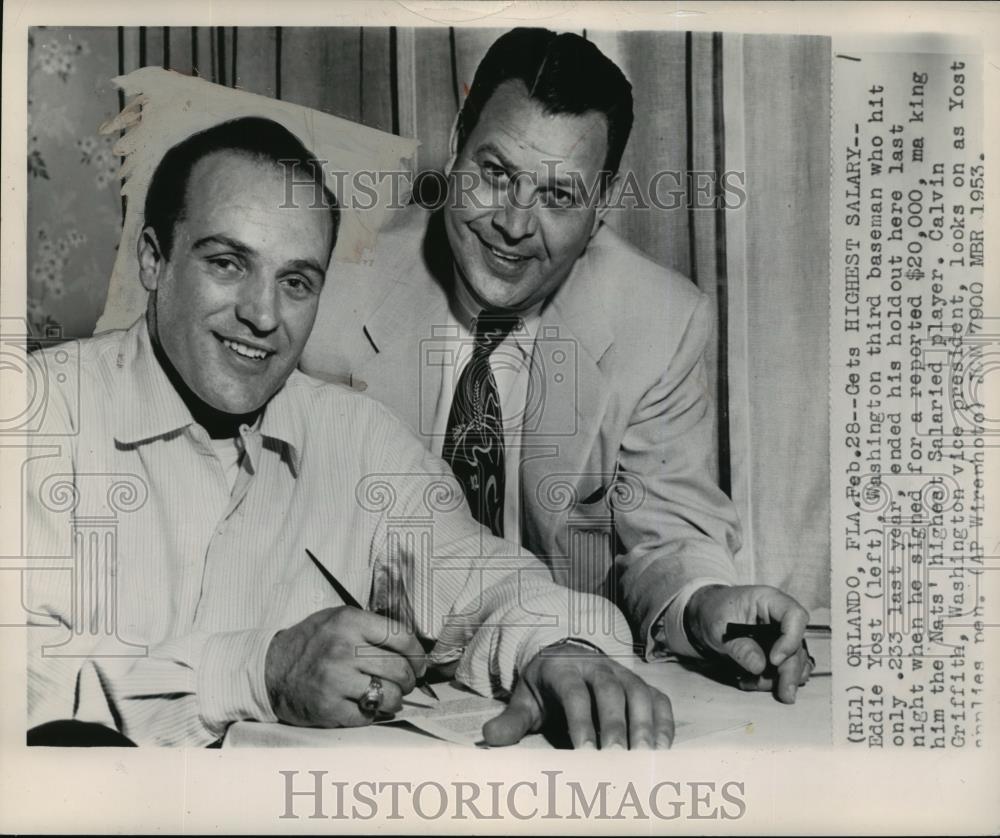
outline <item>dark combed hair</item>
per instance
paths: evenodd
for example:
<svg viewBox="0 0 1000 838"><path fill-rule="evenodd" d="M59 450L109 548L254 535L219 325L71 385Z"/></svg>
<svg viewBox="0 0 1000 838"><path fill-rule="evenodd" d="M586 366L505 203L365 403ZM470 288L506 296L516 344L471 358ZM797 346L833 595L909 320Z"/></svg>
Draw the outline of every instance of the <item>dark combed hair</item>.
<svg viewBox="0 0 1000 838"><path fill-rule="evenodd" d="M332 239L335 244L339 225L339 207L336 198L326 185L321 163L291 132L273 120L260 117L243 117L217 124L192 135L170 148L163 157L154 172L146 196L144 208L144 225L153 228L165 259L170 257L176 223L184 218L188 184L192 170L199 161L216 152L231 152L243 155L257 161L272 163L276 166L294 166L295 185L308 184L309 179L321 187L332 218Z"/></svg>
<svg viewBox="0 0 1000 838"><path fill-rule="evenodd" d="M618 66L589 41L573 33L557 34L544 28L516 28L498 38L489 49L479 65L461 113L458 129L458 151L462 148L475 127L486 104L499 85L508 80L521 80L531 98L538 102L546 113L580 115L594 110L605 116L608 128L605 169L612 174L617 172L629 137L633 121L633 102L631 85Z"/></svg>

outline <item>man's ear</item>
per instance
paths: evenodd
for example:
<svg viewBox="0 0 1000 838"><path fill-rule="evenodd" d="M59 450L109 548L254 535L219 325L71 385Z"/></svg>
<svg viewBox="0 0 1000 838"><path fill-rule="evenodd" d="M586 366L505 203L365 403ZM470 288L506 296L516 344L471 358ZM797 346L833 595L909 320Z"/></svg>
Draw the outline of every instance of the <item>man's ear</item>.
<svg viewBox="0 0 1000 838"><path fill-rule="evenodd" d="M458 143L462 117L462 112L460 109L453 122L449 138L449 157L444 167L444 174L449 177L456 161L458 150Z"/></svg>
<svg viewBox="0 0 1000 838"><path fill-rule="evenodd" d="M156 290L164 262L164 258L155 232L152 228L147 226L141 231L137 246L137 258L139 266L139 274L141 283L146 290L151 292Z"/></svg>
<svg viewBox="0 0 1000 838"><path fill-rule="evenodd" d="M616 206L623 187L623 180L619 173L615 173L609 181L600 198L594 220L591 236L595 235L608 210L613 206Z"/></svg>

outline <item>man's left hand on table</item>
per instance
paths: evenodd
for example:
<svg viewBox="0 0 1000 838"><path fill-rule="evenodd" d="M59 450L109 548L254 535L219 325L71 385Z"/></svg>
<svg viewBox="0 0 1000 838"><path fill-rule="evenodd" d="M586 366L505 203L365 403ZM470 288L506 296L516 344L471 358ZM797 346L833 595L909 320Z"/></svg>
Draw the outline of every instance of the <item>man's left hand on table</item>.
<svg viewBox="0 0 1000 838"><path fill-rule="evenodd" d="M784 703L794 703L798 687L806 683L814 666L803 642L809 614L795 599L773 587L756 585L744 586L710 585L696 590L686 606L684 622L693 646L706 657L721 656L732 660L748 674L739 681L740 689L757 690L773 690L777 699ZM748 637L723 640L729 623L743 624L776 623L781 626L781 634L767 655L757 642ZM769 663L776 672L776 679L766 675Z"/></svg>

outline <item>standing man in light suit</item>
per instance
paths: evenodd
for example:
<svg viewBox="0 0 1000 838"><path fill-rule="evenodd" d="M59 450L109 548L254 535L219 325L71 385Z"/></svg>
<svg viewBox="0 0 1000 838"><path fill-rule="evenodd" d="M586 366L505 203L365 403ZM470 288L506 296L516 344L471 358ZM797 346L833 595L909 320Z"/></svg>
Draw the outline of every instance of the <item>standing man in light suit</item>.
<svg viewBox="0 0 1000 838"><path fill-rule="evenodd" d="M310 374L348 384L385 403L454 468L477 518L494 533L516 541L548 562L557 580L577 589L602 593L621 606L647 658L664 654L730 658L744 670L743 686L775 690L778 700L791 703L812 668L802 640L808 614L793 598L771 587L738 584L732 555L739 546L739 525L733 505L711 477L711 401L703 353L713 329L706 299L686 278L654 263L601 224L620 187L618 169L633 121L631 87L619 68L583 37L537 29L516 29L496 40L482 61L454 129L447 204L437 213L412 205L380 237L373 264L340 271L336 291L324 298L301 366ZM729 622L780 624L781 636L767 654L752 638L723 639Z"/></svg>

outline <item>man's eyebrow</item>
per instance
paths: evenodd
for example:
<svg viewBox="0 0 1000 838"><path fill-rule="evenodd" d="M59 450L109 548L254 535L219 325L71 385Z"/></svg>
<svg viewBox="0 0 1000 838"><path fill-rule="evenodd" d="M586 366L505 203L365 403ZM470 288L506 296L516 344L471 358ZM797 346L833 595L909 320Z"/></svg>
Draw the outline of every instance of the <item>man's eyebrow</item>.
<svg viewBox="0 0 1000 838"><path fill-rule="evenodd" d="M582 178L574 178L569 175L561 175L548 182L547 186L551 188L555 187L564 189L570 192L575 192L578 186L581 184Z"/></svg>
<svg viewBox="0 0 1000 838"><path fill-rule="evenodd" d="M561 189L575 194L577 190L583 183L582 174L575 177L569 174L560 174L552 178L546 179L542 185L545 189Z"/></svg>
<svg viewBox="0 0 1000 838"><path fill-rule="evenodd" d="M284 268L302 271L312 271L318 273L321 277L325 277L326 271L315 259L294 259L285 264Z"/></svg>
<svg viewBox="0 0 1000 838"><path fill-rule="evenodd" d="M491 154L497 157L502 167L508 172L514 171L516 167L493 142L485 142L476 150L480 154Z"/></svg>
<svg viewBox="0 0 1000 838"><path fill-rule="evenodd" d="M248 256L255 256L256 252L253 248L240 241L221 234L217 234L201 238L194 243L192 249L196 250L209 245L222 245L243 255Z"/></svg>
<svg viewBox="0 0 1000 838"><path fill-rule="evenodd" d="M508 174L518 169L493 142L486 142L477 148L477 154L491 154L498 158L499 162ZM576 178L568 174L561 174L550 180L544 185L548 188L557 187L574 193L580 183L581 178Z"/></svg>
<svg viewBox="0 0 1000 838"><path fill-rule="evenodd" d="M216 234L201 238L195 242L192 249L196 250L209 245L221 245L247 257L257 257L257 251L245 243L222 234ZM288 270L311 271L317 273L321 276L325 276L326 271L314 258L292 259L284 265L283 269Z"/></svg>

